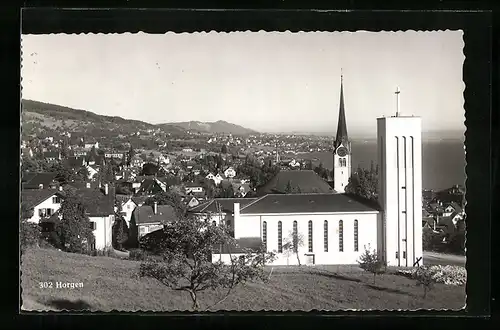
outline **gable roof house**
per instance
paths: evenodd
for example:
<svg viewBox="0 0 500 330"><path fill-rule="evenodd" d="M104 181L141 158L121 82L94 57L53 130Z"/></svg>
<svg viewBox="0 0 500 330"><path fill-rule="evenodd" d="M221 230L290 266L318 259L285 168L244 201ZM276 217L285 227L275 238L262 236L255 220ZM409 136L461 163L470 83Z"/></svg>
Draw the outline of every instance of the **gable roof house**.
<svg viewBox="0 0 500 330"><path fill-rule="evenodd" d="M26 220L33 223L39 224L44 218L49 217L56 213L59 209L61 205L63 195L60 190L50 189L35 189L31 190L21 190L21 204L28 209L32 209L33 213L31 217Z"/></svg>
<svg viewBox="0 0 500 330"><path fill-rule="evenodd" d="M99 250L107 249L112 247L112 228L115 218L115 212L114 208L115 198L115 188L106 184L102 188L98 189L92 188L84 188L76 189L75 193L81 200L84 205L92 227L95 238L95 243L93 248Z"/></svg>
<svg viewBox="0 0 500 330"><path fill-rule="evenodd" d="M47 151L43 153L43 156L46 161L52 162L57 161L62 159L60 152L54 151Z"/></svg>
<svg viewBox="0 0 500 330"><path fill-rule="evenodd" d="M79 169L85 166L86 164L85 157L83 156L70 156L72 157L68 157L65 161L66 166L67 166L72 169Z"/></svg>
<svg viewBox="0 0 500 330"><path fill-rule="evenodd" d="M144 179L143 179L139 188L137 189L136 194L147 195L154 195L162 191L165 192L166 190L166 184L163 182L154 177L149 177Z"/></svg>
<svg viewBox="0 0 500 330"><path fill-rule="evenodd" d="M138 206L134 210L130 222L130 227L131 235L140 239L140 237L157 230L162 229L165 224L176 220L177 216L174 209L171 205L158 205L156 202L153 206L147 205Z"/></svg>
<svg viewBox="0 0 500 330"><path fill-rule="evenodd" d="M57 174L53 172L27 172L22 175L21 182L22 189L56 189L59 185L56 179Z"/></svg>

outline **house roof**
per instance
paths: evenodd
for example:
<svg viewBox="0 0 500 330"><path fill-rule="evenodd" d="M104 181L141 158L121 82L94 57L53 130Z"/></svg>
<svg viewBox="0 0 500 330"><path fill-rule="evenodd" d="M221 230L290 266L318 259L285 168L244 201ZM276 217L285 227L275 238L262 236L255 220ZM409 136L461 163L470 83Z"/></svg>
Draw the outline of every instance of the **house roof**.
<svg viewBox="0 0 500 330"><path fill-rule="evenodd" d="M81 200L84 205L89 216L93 217L104 216L108 216L114 214L114 208L115 194L114 187L110 186L108 191L108 195L105 195L103 189L98 189L86 188L76 189L75 193Z"/></svg>
<svg viewBox="0 0 500 330"><path fill-rule="evenodd" d="M132 196L132 201L137 205L141 205L146 201L147 197L141 196L134 196L133 198Z"/></svg>
<svg viewBox="0 0 500 330"><path fill-rule="evenodd" d="M188 187L202 187L202 184L195 182L187 182L183 184L185 185L183 186Z"/></svg>
<svg viewBox="0 0 500 330"><path fill-rule="evenodd" d="M84 163L85 158L81 156L79 157L68 157L65 161L66 165L71 168L83 167Z"/></svg>
<svg viewBox="0 0 500 330"><path fill-rule="evenodd" d="M29 208L34 207L51 197L55 195L62 197L62 194L58 190L54 189L35 189L31 190L21 190L21 203L23 203Z"/></svg>
<svg viewBox="0 0 500 330"><path fill-rule="evenodd" d="M38 189L40 184L43 184L45 188L46 187L47 187L54 181L57 174L53 172L40 172L38 173L28 172L24 174L23 173L22 181L24 190L25 189Z"/></svg>
<svg viewBox="0 0 500 330"><path fill-rule="evenodd" d="M220 205L222 212L230 213L234 213L234 203L240 203L240 207L245 206L254 201L258 199L254 198L217 198L205 203L201 204L189 210L190 212L195 213L206 213L211 212L216 213L217 211L216 203Z"/></svg>
<svg viewBox="0 0 500 330"><path fill-rule="evenodd" d="M377 205L346 194L270 194L256 200L252 203L240 208L240 214L247 214L283 213L314 213L318 212L333 213L356 212L379 212Z"/></svg>
<svg viewBox="0 0 500 330"><path fill-rule="evenodd" d="M135 208L133 212L133 216L137 225L144 224L148 224L159 223L163 224L169 222L175 221L177 218L174 208L170 205L157 205L157 214L154 214L153 206L146 205Z"/></svg>
<svg viewBox="0 0 500 330"><path fill-rule="evenodd" d="M60 153L56 151L46 151L48 152L44 152L43 154L45 158L58 158L60 157Z"/></svg>
<svg viewBox="0 0 500 330"><path fill-rule="evenodd" d="M258 189L258 194L263 195L275 193L284 193L286 189L288 182L291 182L292 188L299 187L301 193L333 193L335 192L332 187L312 170L293 170L289 171L281 171L266 184Z"/></svg>

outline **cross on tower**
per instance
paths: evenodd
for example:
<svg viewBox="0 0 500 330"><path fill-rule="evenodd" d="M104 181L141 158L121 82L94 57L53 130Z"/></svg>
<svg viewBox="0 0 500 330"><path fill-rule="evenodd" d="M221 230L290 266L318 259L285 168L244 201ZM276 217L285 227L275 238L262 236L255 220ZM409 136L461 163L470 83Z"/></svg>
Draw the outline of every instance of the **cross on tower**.
<svg viewBox="0 0 500 330"><path fill-rule="evenodd" d="M400 109L400 98L399 93L400 95L400 90L398 86L396 89L395 95L396 94L397 105L396 112L396 117L400 116L399 115Z"/></svg>

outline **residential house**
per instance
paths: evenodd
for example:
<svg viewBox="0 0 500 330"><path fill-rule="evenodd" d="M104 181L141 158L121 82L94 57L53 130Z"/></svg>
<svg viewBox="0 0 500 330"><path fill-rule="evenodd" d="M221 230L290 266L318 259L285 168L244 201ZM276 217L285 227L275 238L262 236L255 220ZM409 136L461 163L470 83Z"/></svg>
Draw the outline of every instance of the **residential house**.
<svg viewBox="0 0 500 330"><path fill-rule="evenodd" d="M60 152L54 151L47 151L43 153L44 159L49 162L53 162L58 161L62 159Z"/></svg>
<svg viewBox="0 0 500 330"><path fill-rule="evenodd" d="M115 197L115 188L106 184L99 189L87 188L77 189L76 194L82 201L85 207L86 213L90 220L95 238L95 243L93 248L99 250L107 249L112 247L112 229L115 219L114 207Z"/></svg>
<svg viewBox="0 0 500 330"><path fill-rule="evenodd" d="M155 177L149 177L142 179L140 182L140 186L136 189L136 194L146 195L151 196L163 191L164 193L166 190L166 184ZM137 185L133 185L133 188L137 187Z"/></svg>
<svg viewBox="0 0 500 330"><path fill-rule="evenodd" d="M219 173L216 175L215 175L214 179L213 179L216 185L218 186L225 178Z"/></svg>
<svg viewBox="0 0 500 330"><path fill-rule="evenodd" d="M194 196L190 196L192 197L186 201L188 202L186 204L188 208L192 208L199 205L200 204L200 200Z"/></svg>
<svg viewBox="0 0 500 330"><path fill-rule="evenodd" d="M99 168L95 165L87 165L86 167L88 174L88 179L92 180L96 178L96 176L99 172Z"/></svg>
<svg viewBox="0 0 500 330"><path fill-rule="evenodd" d="M233 167L228 167L224 172L224 176L228 178L234 178L236 176L236 172Z"/></svg>
<svg viewBox="0 0 500 330"><path fill-rule="evenodd" d="M204 177L209 180L213 180L215 183L215 176L211 173L209 173Z"/></svg>
<svg viewBox="0 0 500 330"><path fill-rule="evenodd" d="M236 183L232 182L231 185L232 185L235 197L245 197L251 189L249 184L247 183L243 184L239 183Z"/></svg>
<svg viewBox="0 0 500 330"><path fill-rule="evenodd" d="M108 159L122 159L123 157L124 152L110 151L104 153L104 157Z"/></svg>
<svg viewBox="0 0 500 330"><path fill-rule="evenodd" d="M202 219L208 221L214 225L219 225L223 224L228 226L234 230L234 203L239 203L244 206L248 205L256 200L256 198L215 198L205 203L201 203L198 205L187 210L189 213Z"/></svg>
<svg viewBox="0 0 500 330"><path fill-rule="evenodd" d="M203 185L202 185L199 183L191 182L189 182L184 184L184 188L185 194L188 194L192 192L197 193L203 193L204 191Z"/></svg>
<svg viewBox="0 0 500 330"><path fill-rule="evenodd" d="M169 205L159 205L155 202L153 206L147 205L143 205L135 208L132 214L130 224L130 229L131 235L136 237L138 239L147 234L157 230L162 229L165 224L176 220L177 218L174 208Z"/></svg>
<svg viewBox="0 0 500 330"><path fill-rule="evenodd" d="M72 155L76 157L87 156L88 153L87 150L84 149L79 147L75 147L77 148L73 148L72 153Z"/></svg>
<svg viewBox="0 0 500 330"><path fill-rule="evenodd" d="M133 167L142 168L145 163L145 161L138 155L134 155L130 161L130 165Z"/></svg>
<svg viewBox="0 0 500 330"><path fill-rule="evenodd" d="M99 147L99 142L97 141L91 140L84 142L84 148L88 150L92 149L93 148L98 149Z"/></svg>
<svg viewBox="0 0 500 330"><path fill-rule="evenodd" d="M90 155L86 156L86 164L89 165L99 165L103 163L105 164L106 162L105 158L103 155L95 154L88 154Z"/></svg>
<svg viewBox="0 0 500 330"><path fill-rule="evenodd" d="M192 169L192 173L196 176L200 174L201 172L201 166L199 165L195 165Z"/></svg>
<svg viewBox="0 0 500 330"><path fill-rule="evenodd" d="M120 208L116 208L115 212L116 212L123 216L123 217L126 222L128 227L130 226L130 221L132 214L134 210L138 205L131 196L121 196L117 195L116 198L119 202Z"/></svg>
<svg viewBox="0 0 500 330"><path fill-rule="evenodd" d="M23 204L26 209L33 209L33 215L27 221L34 223L39 224L42 219L49 217L56 213L60 209L63 196L60 190L52 189L33 189L29 190L21 190L21 204Z"/></svg>
<svg viewBox="0 0 500 330"><path fill-rule="evenodd" d="M32 189L55 189L59 186L59 182L56 179L57 174L53 172L27 172L23 174L21 180L21 185L23 190Z"/></svg>

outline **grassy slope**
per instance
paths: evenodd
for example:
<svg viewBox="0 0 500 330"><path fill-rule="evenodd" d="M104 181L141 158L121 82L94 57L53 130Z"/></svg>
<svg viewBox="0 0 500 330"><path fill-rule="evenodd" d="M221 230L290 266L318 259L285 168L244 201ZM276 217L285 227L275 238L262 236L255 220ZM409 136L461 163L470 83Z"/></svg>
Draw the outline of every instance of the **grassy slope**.
<svg viewBox="0 0 500 330"><path fill-rule="evenodd" d="M270 282L266 284L254 283L239 287L232 295L215 309L234 310L297 310L380 309L461 309L465 304L465 287L446 286L439 284L428 294L426 300L422 299L422 289L412 281L403 277L387 274L377 278L376 286L372 285L373 277L352 267L308 267L274 268ZM44 310L87 309L103 311L119 310L124 311L150 310L154 311L175 310L188 310L191 306L190 299L187 293L170 290L152 279L136 278L139 262L103 257L93 257L70 254L52 250L32 250L23 255L22 266L23 310ZM67 289L39 289L39 281L83 282L83 288ZM201 306L206 306L221 296L221 292L208 292L201 294Z"/></svg>

